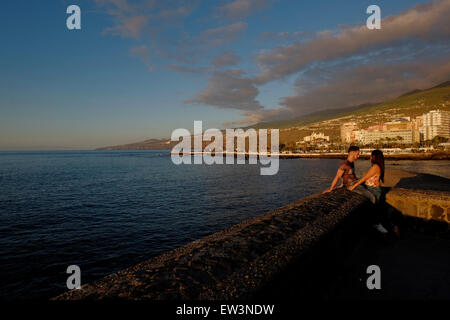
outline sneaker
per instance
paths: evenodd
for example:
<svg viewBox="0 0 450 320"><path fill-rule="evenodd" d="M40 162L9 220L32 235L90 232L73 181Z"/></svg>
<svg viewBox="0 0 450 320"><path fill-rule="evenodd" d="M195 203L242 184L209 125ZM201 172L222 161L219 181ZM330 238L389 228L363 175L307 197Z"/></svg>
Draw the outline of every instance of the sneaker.
<svg viewBox="0 0 450 320"><path fill-rule="evenodd" d="M381 233L386 234L388 233L388 229L387 231L381 224L376 224L372 226L374 227L374 228Z"/></svg>

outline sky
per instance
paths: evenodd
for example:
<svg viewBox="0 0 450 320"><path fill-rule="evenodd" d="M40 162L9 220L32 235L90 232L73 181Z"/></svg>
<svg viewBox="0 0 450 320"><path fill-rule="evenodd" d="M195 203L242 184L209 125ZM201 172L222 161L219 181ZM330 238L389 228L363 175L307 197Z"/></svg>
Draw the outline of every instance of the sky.
<svg viewBox="0 0 450 320"><path fill-rule="evenodd" d="M352 0L341 1L253 0L69 0L34 1L4 0L0 6L0 150L47 150L86 149L135 142L153 138L168 138L175 128L185 128L193 132L193 120L202 120L204 129L244 126L261 121L288 119L317 111L386 100L415 89L425 89L450 79L450 0L433 1L395 0L378 1ZM381 10L381 30L366 28L367 6L377 4ZM81 10L81 30L69 30L66 25L68 5L78 5Z"/></svg>

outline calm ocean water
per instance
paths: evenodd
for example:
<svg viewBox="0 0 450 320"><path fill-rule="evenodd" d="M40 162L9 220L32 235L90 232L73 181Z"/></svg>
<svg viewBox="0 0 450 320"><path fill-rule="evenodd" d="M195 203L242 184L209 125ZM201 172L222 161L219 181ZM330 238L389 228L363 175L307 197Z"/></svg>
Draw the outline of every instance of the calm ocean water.
<svg viewBox="0 0 450 320"><path fill-rule="evenodd" d="M168 151L66 151L62 152L0 152L0 284L0 299L47 298L65 291L66 267L74 264L80 266L82 274L82 284L120 270L156 255L308 195L324 190L330 183L340 160L330 159L310 159L280 160L279 174L272 176L260 176L259 165L173 165ZM448 161L411 162L398 160L396 167L450 177ZM368 168L368 161L359 160L357 166Z"/></svg>

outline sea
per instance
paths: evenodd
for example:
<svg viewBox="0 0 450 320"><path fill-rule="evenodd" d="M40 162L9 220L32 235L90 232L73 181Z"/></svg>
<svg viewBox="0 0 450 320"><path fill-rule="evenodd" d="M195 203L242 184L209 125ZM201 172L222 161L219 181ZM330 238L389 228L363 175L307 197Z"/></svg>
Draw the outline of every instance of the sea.
<svg viewBox="0 0 450 320"><path fill-rule="evenodd" d="M335 159L280 159L279 172L271 176L261 176L259 164L219 165L174 165L168 150L144 150L140 151L58 151L0 152L0 300L30 299L47 299L66 291L67 268L72 265L80 266L82 284L90 282L253 217L328 188L341 160ZM387 167L439 175L450 178L450 161L387 161ZM356 167L360 176L369 166L369 160L357 160Z"/></svg>

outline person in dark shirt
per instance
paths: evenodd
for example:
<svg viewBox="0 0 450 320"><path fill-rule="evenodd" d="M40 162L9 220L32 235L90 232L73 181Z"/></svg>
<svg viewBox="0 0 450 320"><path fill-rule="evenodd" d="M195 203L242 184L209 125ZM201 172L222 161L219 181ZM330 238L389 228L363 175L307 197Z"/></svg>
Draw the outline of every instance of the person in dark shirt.
<svg viewBox="0 0 450 320"><path fill-rule="evenodd" d="M378 197L359 182L355 174L355 169L354 162L358 159L360 155L360 151L358 146L350 146L348 150L348 155L346 160L341 163L329 189L322 192L327 193L333 191L338 183L339 179L343 178L342 179L343 186L347 188L352 191L362 195L366 197L374 204L378 203ZM388 232L380 222L378 215L372 213L371 218L374 224L373 225L380 233L387 234ZM384 167L384 157L383 159L383 169Z"/></svg>
<svg viewBox="0 0 450 320"><path fill-rule="evenodd" d="M348 150L348 155L346 160L341 163L329 189L322 192L327 193L333 191L336 186L340 178L342 178L342 182L345 187L349 187L352 183L358 180L356 177L355 172L354 162L358 159L360 155L360 151L358 146L350 146Z"/></svg>

